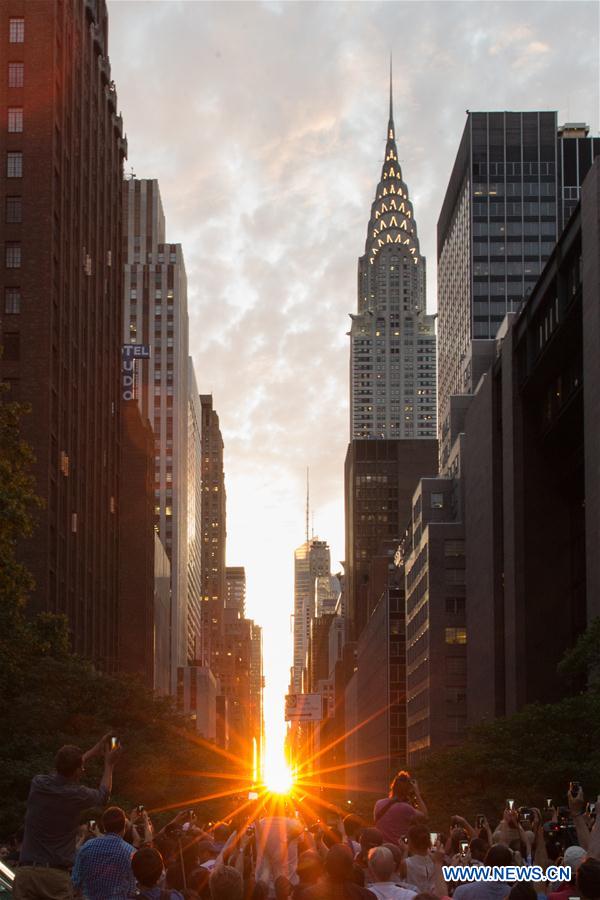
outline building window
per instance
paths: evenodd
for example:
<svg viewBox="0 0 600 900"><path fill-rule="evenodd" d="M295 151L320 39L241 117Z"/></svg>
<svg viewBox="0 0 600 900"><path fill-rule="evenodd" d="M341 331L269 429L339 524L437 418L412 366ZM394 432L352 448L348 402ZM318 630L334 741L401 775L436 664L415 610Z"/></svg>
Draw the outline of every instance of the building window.
<svg viewBox="0 0 600 900"><path fill-rule="evenodd" d="M461 539L455 540L444 540L444 553L445 557L457 557L464 556L465 552L465 541Z"/></svg>
<svg viewBox="0 0 600 900"><path fill-rule="evenodd" d="M465 614L465 597L445 597L445 605L446 613L450 615Z"/></svg>
<svg viewBox="0 0 600 900"><path fill-rule="evenodd" d="M20 334L17 332L4 332L2 337L3 353L3 359L6 361L18 361L20 357Z"/></svg>
<svg viewBox="0 0 600 900"><path fill-rule="evenodd" d="M20 243L7 243L5 249L5 263L7 268L21 268L21 247Z"/></svg>
<svg viewBox="0 0 600 900"><path fill-rule="evenodd" d="M23 131L23 109L20 107L8 107L8 133L19 133Z"/></svg>
<svg viewBox="0 0 600 900"><path fill-rule="evenodd" d="M19 88L24 86L24 63L18 62L12 62L8 64L8 88Z"/></svg>
<svg viewBox="0 0 600 900"><path fill-rule="evenodd" d="M24 41L25 18L9 18L9 43L23 43Z"/></svg>
<svg viewBox="0 0 600 900"><path fill-rule="evenodd" d="M6 196L5 215L6 223L14 224L15 223L22 223L22 198L19 196Z"/></svg>
<svg viewBox="0 0 600 900"><path fill-rule="evenodd" d="M5 290L5 295L4 310L5 314L16 314L20 313L21 294L19 288L11 287L7 287Z"/></svg>
<svg viewBox="0 0 600 900"><path fill-rule="evenodd" d="M22 152L7 152L7 177L22 177L23 156Z"/></svg>
<svg viewBox="0 0 600 900"><path fill-rule="evenodd" d="M446 644L466 644L467 639L466 636L466 628L445 628L445 640Z"/></svg>
<svg viewBox="0 0 600 900"><path fill-rule="evenodd" d="M443 493L431 493L430 500L430 507L433 509L442 509L444 506L444 497Z"/></svg>

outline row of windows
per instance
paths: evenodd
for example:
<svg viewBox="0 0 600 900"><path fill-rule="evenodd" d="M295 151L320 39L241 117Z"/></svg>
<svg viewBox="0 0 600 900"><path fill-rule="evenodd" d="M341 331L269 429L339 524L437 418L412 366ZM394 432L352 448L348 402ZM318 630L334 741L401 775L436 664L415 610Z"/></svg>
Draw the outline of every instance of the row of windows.
<svg viewBox="0 0 600 900"><path fill-rule="evenodd" d="M518 162L511 162L507 163L499 162L491 162L488 164L482 163L474 164L473 169L475 175L483 176L518 175L553 175L555 172L555 164L552 162L526 162L522 163Z"/></svg>

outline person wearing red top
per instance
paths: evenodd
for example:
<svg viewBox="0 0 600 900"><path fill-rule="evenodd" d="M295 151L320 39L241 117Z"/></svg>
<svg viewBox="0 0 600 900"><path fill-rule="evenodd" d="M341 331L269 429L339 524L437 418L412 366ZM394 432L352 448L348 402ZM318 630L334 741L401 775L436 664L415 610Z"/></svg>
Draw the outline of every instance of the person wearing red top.
<svg viewBox="0 0 600 900"><path fill-rule="evenodd" d="M390 787L389 797L378 800L374 807L374 825L382 832L385 842L396 843L407 835L409 828L414 824L428 817L427 809L419 791L416 780L411 778L408 772L400 771L395 777Z"/></svg>

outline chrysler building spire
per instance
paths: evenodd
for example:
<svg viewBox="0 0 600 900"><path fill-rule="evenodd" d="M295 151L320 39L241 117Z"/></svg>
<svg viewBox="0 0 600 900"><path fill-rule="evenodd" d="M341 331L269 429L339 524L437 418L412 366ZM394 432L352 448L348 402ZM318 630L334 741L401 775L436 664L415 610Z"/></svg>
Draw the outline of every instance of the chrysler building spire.
<svg viewBox="0 0 600 900"><path fill-rule="evenodd" d="M434 438L436 434L436 343L434 317L426 314L425 279L426 262L420 251L413 206L399 163L393 115L393 85L392 60L390 56L389 113L384 159L368 222L364 254L358 260L358 294L357 313L351 314L351 438Z"/></svg>

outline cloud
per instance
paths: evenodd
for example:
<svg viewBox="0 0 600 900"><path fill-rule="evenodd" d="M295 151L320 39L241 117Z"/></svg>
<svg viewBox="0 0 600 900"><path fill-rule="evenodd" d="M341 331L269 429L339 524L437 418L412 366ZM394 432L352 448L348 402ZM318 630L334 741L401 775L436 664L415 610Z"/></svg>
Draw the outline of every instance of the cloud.
<svg viewBox="0 0 600 900"><path fill-rule="evenodd" d="M389 50L394 52L394 97L400 161L413 200L421 247L427 257L429 307L436 308L436 223L465 120L465 109L558 109L560 119L587 120L598 131L598 6L595 2L279 3L142 2L110 1L110 56L129 141L130 161L139 177L158 177L166 215L168 240L183 243L189 283L190 341L200 391L213 391L226 444L229 562L247 565L250 607L283 649L269 664L283 674L290 661L282 636L291 610L292 549L302 541L305 467L310 464L317 530L332 543L335 560L343 558L343 464L348 434L348 313L356 308L356 260L363 250L370 207L381 166L386 133Z"/></svg>

